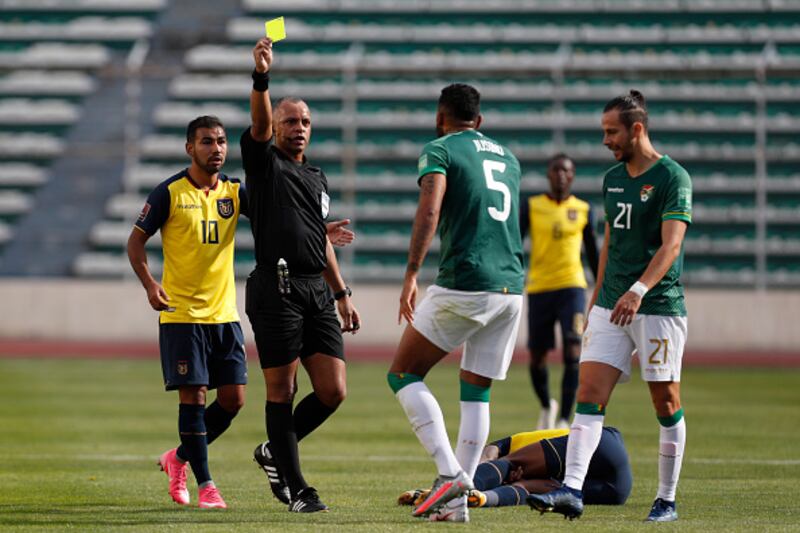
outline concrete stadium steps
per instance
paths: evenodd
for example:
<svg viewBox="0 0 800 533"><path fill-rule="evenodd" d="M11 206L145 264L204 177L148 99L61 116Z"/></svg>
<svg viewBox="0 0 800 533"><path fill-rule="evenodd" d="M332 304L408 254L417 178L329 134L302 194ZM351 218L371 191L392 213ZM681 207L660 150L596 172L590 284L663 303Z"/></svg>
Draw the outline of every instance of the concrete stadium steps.
<svg viewBox="0 0 800 533"><path fill-rule="evenodd" d="M761 90L753 80L736 84L723 80L713 83L709 81L680 81L660 82L644 79L629 80L625 82L581 79L567 79L562 86L549 80L510 80L500 81L477 77L468 77L464 81L480 88L482 103L499 102L520 102L543 101L549 103L556 97L567 102L604 102L635 87L647 95L648 102L706 102L710 103L731 102L753 103ZM170 84L170 95L177 100L201 100L205 101L232 100L246 102L249 97L251 82L248 74L210 74L198 72L180 74ZM431 80L394 78L386 81L360 77L353 90L359 101L387 100L431 102L438 98L441 88L452 80L443 78ZM341 100L346 85L337 78L322 81L315 79L308 80L289 74L276 78L269 92L274 98L289 95L318 100ZM764 88L766 100L776 102L800 102L800 79L797 84L786 80Z"/></svg>
<svg viewBox="0 0 800 533"><path fill-rule="evenodd" d="M117 14L154 14L163 9L167 6L168 0L4 0L0 6L0 12L10 16L63 15L83 15L88 13Z"/></svg>
<svg viewBox="0 0 800 533"><path fill-rule="evenodd" d="M662 152L669 154L677 160L686 162L718 160L750 162L754 159L754 148L750 146L720 145L706 145L695 142L676 144L662 142L658 145ZM415 161L419 155L420 143L401 140L394 143L359 142L356 151L360 161L378 160ZM185 138L178 135L154 134L144 137L142 144L142 153L145 158L153 160L183 161L185 157ZM551 142L524 144L509 141L508 146L521 161L544 161L551 155L562 148L555 146ZM309 157L313 160L327 161L340 159L344 147L343 143L329 140L313 142L309 149ZM608 161L608 150L596 142L579 142L570 147L570 155L577 160L585 160ZM800 161L800 144L789 144L767 149L770 161L782 161L793 162ZM237 162L241 160L238 143L230 143L228 157L230 162ZM486 133L491 135L492 130L487 128Z"/></svg>
<svg viewBox="0 0 800 533"><path fill-rule="evenodd" d="M390 111L360 112L354 115L338 112L315 111L313 99L310 103L314 128L343 128L349 125L355 125L361 130L381 129L392 131L411 129L429 131L433 120L433 113L425 111L394 112ZM550 130L555 129L596 131L601 113L532 112L528 113L485 111L483 115L486 129L535 130ZM688 136L693 133L742 132L753 132L757 126L755 116L743 114L733 117L720 116L712 113L698 115L687 113L667 112L662 114L651 113L650 121L656 132L685 132ZM210 101L202 103L168 102L158 106L154 115L154 122L158 127L183 129L188 122L199 115L214 114L229 127L245 129L250 123L249 110L231 103ZM785 133L800 133L800 117L780 116L772 119L766 124L768 132Z"/></svg>
<svg viewBox="0 0 800 533"><path fill-rule="evenodd" d="M107 65L111 59L110 53L104 46L96 44L76 44L56 42L49 43L35 43L18 51L0 50L0 68L5 69L96 69Z"/></svg>
<svg viewBox="0 0 800 533"><path fill-rule="evenodd" d="M65 97L76 98L86 96L95 89L96 83L93 77L88 73L77 71L60 71L56 72L41 70L15 70L5 74L0 74L0 97Z"/></svg>
<svg viewBox="0 0 800 533"><path fill-rule="evenodd" d="M716 55L701 51L689 54L669 52L607 52L570 53L490 52L479 54L443 50L437 52L393 53L386 51L364 54L303 52L276 54L274 69L283 72L341 72L351 68L367 73L461 73L478 71L497 74L521 72L549 73L561 68L568 72L581 72L612 73L636 71L645 73L686 72L706 73L710 72L751 73L764 63L772 73L795 73L800 67L800 55L788 54L784 55L774 54L765 59L761 52L740 52ZM192 69L216 72L247 71L252 64L251 47L219 45L199 45L188 51L185 64Z"/></svg>
<svg viewBox="0 0 800 533"><path fill-rule="evenodd" d="M633 26L627 24L566 26L527 24L494 25L486 24L459 25L455 24L436 24L434 32L429 26L416 24L410 20L401 25L394 22L351 24L336 21L323 25L305 23L302 18L286 17L285 22L292 41L317 45L323 43L405 43L411 45L415 43L442 45L449 44L480 44L490 48L499 48L516 45L543 43L567 44L611 44L617 46L636 46L698 44L729 45L733 51L738 46L753 44L764 45L769 42L798 43L800 39L797 26L781 27L759 26L755 28L691 26L687 27ZM264 17L242 17L229 20L227 32L229 39L236 43L253 43L264 34Z"/></svg>
<svg viewBox="0 0 800 533"><path fill-rule="evenodd" d="M791 0L674 0L667 2L650 2L643 0L531 0L521 3L516 0L493 0L489 2L482 0L407 0L401 3L391 0L243 0L243 8L249 12L270 13L275 11L309 13L336 13L353 14L366 13L407 14L450 13L454 12L484 14L488 12L514 15L525 14L562 13L572 15L579 13L599 14L604 13L615 13L634 14L651 12L671 14L684 12L733 13L761 13L772 10L777 11L785 10L798 11L800 7Z"/></svg>
<svg viewBox="0 0 800 533"><path fill-rule="evenodd" d="M0 42L12 42L23 43L55 41L72 42L100 42L104 43L121 42L131 42L140 39L145 39L151 37L151 23L145 19L138 17L79 17L66 22L42 22L38 21L16 22L0 22Z"/></svg>
<svg viewBox="0 0 800 533"><path fill-rule="evenodd" d="M0 160L9 159L17 159L24 158L28 160L50 160L62 154L64 150L64 142L58 137L49 134L27 133L10 135L4 133L0 133Z"/></svg>
<svg viewBox="0 0 800 533"><path fill-rule="evenodd" d="M0 164L0 188L30 189L38 187L44 184L48 181L48 175L46 170L42 167L25 162L17 162L11 161Z"/></svg>
<svg viewBox="0 0 800 533"><path fill-rule="evenodd" d="M22 98L0 98L0 126L17 125L28 125L32 126L47 125L69 125L75 123L79 118L81 110L79 106L64 100L53 99L39 100L34 100Z"/></svg>

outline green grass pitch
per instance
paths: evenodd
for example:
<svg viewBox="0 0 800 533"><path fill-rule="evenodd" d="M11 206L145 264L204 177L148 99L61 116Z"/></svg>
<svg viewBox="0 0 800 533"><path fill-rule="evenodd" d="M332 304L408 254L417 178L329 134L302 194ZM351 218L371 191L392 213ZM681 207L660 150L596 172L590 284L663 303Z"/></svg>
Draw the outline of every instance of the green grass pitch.
<svg viewBox="0 0 800 533"><path fill-rule="evenodd" d="M349 397L336 416L301 444L304 473L333 511L310 516L291 514L269 495L265 476L253 464L250 452L264 436L263 411L264 387L257 364L252 363L248 403L229 431L209 449L211 472L230 508L226 511L180 508L168 499L166 477L156 468L158 454L177 443L177 398L162 391L157 360L41 360L1 359L0 374L0 531L124 530L129 531L397 531L466 528L476 531L640 531L650 527L665 531L800 531L800 513L797 509L800 476L800 372L793 370L687 369L683 378L683 396L688 428L687 450L678 496L680 520L675 524L642 524L656 491L658 426L644 385L638 378L616 389L606 422L621 428L630 452L635 477L634 490L627 504L621 507L588 507L582 519L569 524L555 515L540 516L526 507L472 510L470 525L424 523L410 517L410 509L394 505L401 490L428 485L436 474L385 382L386 363L352 363L349 368ZM492 439L531 428L537 414L525 366L513 366L508 381L496 383L492 399ZM458 428L457 367L449 363L434 370L427 380L443 407L452 439ZM306 379L300 379L300 396L310 390ZM560 370L557 366L551 377L557 390ZM189 486L195 502L197 488Z"/></svg>

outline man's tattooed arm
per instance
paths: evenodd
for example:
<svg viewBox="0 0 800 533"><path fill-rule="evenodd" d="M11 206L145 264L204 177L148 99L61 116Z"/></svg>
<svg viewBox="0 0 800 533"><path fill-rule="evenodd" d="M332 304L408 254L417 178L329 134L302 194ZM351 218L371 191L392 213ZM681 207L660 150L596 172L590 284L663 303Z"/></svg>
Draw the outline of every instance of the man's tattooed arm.
<svg viewBox="0 0 800 533"><path fill-rule="evenodd" d="M442 201L446 188L446 176L440 173L431 173L422 177L420 181L420 193L419 202L413 226L408 259L407 272L417 273L420 269L437 229Z"/></svg>

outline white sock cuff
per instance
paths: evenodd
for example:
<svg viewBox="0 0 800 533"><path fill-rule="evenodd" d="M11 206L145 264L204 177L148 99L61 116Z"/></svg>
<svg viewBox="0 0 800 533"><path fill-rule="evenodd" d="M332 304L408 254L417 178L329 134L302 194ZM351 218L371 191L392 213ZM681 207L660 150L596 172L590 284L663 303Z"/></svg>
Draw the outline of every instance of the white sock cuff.
<svg viewBox="0 0 800 533"><path fill-rule="evenodd" d="M571 427L576 425L585 427L589 427L595 424L603 425L604 419L604 415L589 415L577 413L574 416L573 421Z"/></svg>

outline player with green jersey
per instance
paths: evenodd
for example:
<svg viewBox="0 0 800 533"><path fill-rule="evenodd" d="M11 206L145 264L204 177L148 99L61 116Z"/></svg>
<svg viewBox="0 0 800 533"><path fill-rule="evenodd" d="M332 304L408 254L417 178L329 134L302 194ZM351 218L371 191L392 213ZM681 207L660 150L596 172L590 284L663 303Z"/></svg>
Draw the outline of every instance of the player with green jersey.
<svg viewBox="0 0 800 533"><path fill-rule="evenodd" d="M686 428L680 398L680 380L681 362L687 334L687 322L683 291L679 280L683 261L683 240L691 218L691 181L687 172L668 156L659 154L650 143L647 127L647 111L642 93L631 91L629 95L617 97L606 105L602 118L604 143L621 163L606 172L603 187L605 211L605 237L600 256L598 279L591 303L587 326L583 338L576 414L572 423L566 458L566 472L562 488L543 495L530 495L527 502L536 510L558 512L570 518L578 517L583 513L582 489L589 463L597 447L603 427L605 408L616 383L629 379L634 349L639 357L642 378L647 381L660 426L659 447L659 480L657 496L646 520L661 522L677 520L675 496L686 441Z"/></svg>
<svg viewBox="0 0 800 533"><path fill-rule="evenodd" d="M519 162L508 150L472 128L448 134L427 144L424 148L419 161L419 178L432 173L445 174L449 186L442 201L439 228L441 243L441 256L436 285L454 290L499 292L521 294L524 283L521 267L523 256L521 241L513 232L519 233L519 221L508 216L519 211L519 181L521 173Z"/></svg>
<svg viewBox="0 0 800 533"><path fill-rule="evenodd" d="M606 173L603 185L604 204L607 222L610 226L610 239L604 280L600 288L596 303L600 308L613 309L617 301L641 276L662 243L661 229L662 221L677 220L689 224L691 220L691 181L687 172L677 163L665 154L640 176L631 178L624 163L617 164ZM686 316L686 311L680 278L683 264L683 249L666 273L644 296L637 313L649 315Z"/></svg>
<svg viewBox="0 0 800 533"><path fill-rule="evenodd" d="M489 432L489 391L493 379L504 379L512 356L521 315L524 274L518 210L520 165L507 148L476 131L481 123L478 91L469 85L454 84L442 89L436 118L438 139L427 144L420 157L418 169L420 198L412 232L408 263L400 301L398 324L404 317L408 323L388 374L389 384L402 406L420 442L433 458L439 474L428 497L412 513L436 521L468 522L466 492L473 488L472 480ZM430 368L463 343L464 349L461 364L461 419L456 450L451 449L440 406L423 381ZM439 274L420 305L416 306L418 272L438 227L441 240Z"/></svg>

